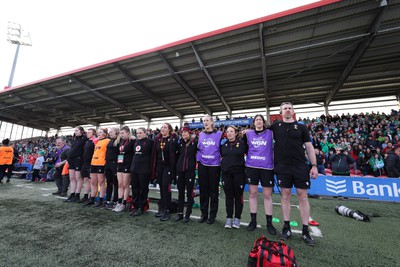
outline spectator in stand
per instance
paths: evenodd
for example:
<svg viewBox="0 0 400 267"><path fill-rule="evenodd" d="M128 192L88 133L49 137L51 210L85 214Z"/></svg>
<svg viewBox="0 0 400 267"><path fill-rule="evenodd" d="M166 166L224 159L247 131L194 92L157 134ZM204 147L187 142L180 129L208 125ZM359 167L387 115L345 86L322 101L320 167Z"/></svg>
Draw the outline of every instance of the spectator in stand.
<svg viewBox="0 0 400 267"><path fill-rule="evenodd" d="M341 176L350 176L350 164L354 164L354 159L349 155L347 150L343 150L343 148L341 147L337 147L336 150L336 154L333 154L331 158L332 162L332 175Z"/></svg>
<svg viewBox="0 0 400 267"><path fill-rule="evenodd" d="M374 176L377 177L383 175L384 169L384 162L383 158L379 153L375 153L373 156L373 157L370 158L369 163L372 169L373 173Z"/></svg>
<svg viewBox="0 0 400 267"><path fill-rule="evenodd" d="M400 178L400 148L395 148L395 149L388 151L387 157L386 160L386 168L388 175L388 177L393 178Z"/></svg>
<svg viewBox="0 0 400 267"><path fill-rule="evenodd" d="M383 154L387 154L388 152L389 151L393 149L393 145L392 142L388 142L387 145L383 150Z"/></svg>
<svg viewBox="0 0 400 267"><path fill-rule="evenodd" d="M361 172L363 176L367 175L369 172L369 164L365 157L364 153L360 152L357 161L357 169Z"/></svg>
<svg viewBox="0 0 400 267"><path fill-rule="evenodd" d="M97 142L96 134L96 130L92 128L91 128L87 130L86 135L87 139L84 145L83 154L82 158L83 158L82 162L81 177L83 178L84 196L81 200L77 201L79 203L83 203L89 200L89 196L91 184L90 186L90 167L95 145Z"/></svg>
<svg viewBox="0 0 400 267"><path fill-rule="evenodd" d="M318 173L325 175L325 165L324 167L325 162L325 158L324 153L317 148L315 148L315 150L317 165Z"/></svg>

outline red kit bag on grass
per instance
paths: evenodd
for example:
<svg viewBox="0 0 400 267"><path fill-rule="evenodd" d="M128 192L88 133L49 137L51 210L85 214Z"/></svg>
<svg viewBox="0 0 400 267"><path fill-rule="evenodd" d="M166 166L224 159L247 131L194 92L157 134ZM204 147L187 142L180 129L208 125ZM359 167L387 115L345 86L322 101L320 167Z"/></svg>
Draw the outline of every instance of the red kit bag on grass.
<svg viewBox="0 0 400 267"><path fill-rule="evenodd" d="M263 236L254 241L254 247L249 254L248 267L268 267L277 266L294 267L298 267L298 265L294 253L293 249L289 246L282 242L278 242L272 241L267 238Z"/></svg>

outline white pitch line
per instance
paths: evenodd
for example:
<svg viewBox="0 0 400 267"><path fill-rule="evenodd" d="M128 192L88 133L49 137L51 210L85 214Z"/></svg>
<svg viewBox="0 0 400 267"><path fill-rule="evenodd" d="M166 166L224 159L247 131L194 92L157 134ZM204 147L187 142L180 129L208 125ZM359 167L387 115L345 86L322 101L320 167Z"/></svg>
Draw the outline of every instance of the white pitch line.
<svg viewBox="0 0 400 267"><path fill-rule="evenodd" d="M53 194L50 193L48 194L42 194L42 196L47 197L47 196L51 196Z"/></svg>

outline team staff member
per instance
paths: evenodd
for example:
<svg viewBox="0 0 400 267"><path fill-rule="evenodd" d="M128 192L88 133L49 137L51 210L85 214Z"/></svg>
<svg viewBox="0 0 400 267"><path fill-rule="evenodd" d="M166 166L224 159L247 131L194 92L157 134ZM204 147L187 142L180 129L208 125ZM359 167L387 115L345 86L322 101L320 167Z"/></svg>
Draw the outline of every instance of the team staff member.
<svg viewBox="0 0 400 267"><path fill-rule="evenodd" d="M105 175L107 183L106 192L106 203L105 208L109 210L113 210L117 206L113 205L118 202L118 190L117 167L117 159L119 152L120 137L120 133L119 128L115 127L111 127L109 131L109 135L110 141L107 145L106 156Z"/></svg>
<svg viewBox="0 0 400 267"><path fill-rule="evenodd" d="M67 191L69 183L69 179L63 179L62 174L62 170L65 163L67 163L68 152L70 148L66 143L67 140L65 136L62 136L56 139L56 145L57 149L55 155L54 153L53 160L55 169L54 178L58 191L52 194L55 195L67 196Z"/></svg>
<svg viewBox="0 0 400 267"><path fill-rule="evenodd" d="M2 184L2 181L5 175L8 168L12 168L13 163L14 151L13 147L9 146L10 141L9 139L6 139L2 140L2 146L0 146L0 184ZM9 182L11 177L8 171L7 176L7 182Z"/></svg>
<svg viewBox="0 0 400 267"><path fill-rule="evenodd" d="M136 133L137 135L137 139L134 145L134 153L131 166L131 180L132 196L133 202L135 209L129 214L133 216L138 216L142 215L148 198L149 188L150 166L152 150L153 150L153 141L147 137L147 133L145 128L137 128Z"/></svg>
<svg viewBox="0 0 400 267"><path fill-rule="evenodd" d="M266 128L266 122L263 116L258 114L254 117L253 124L253 130L247 130L245 134L245 138L249 147L246 162L246 177L248 181L250 194L249 197L249 201L251 220L247 228L248 231L253 231L257 226L257 219L256 221L258 202L258 184L261 183L263 195L264 208L267 223L266 226L268 231L271 235L275 235L278 233L272 223L273 202L272 197L274 182L274 174L273 170L274 166L273 153L273 136L272 131Z"/></svg>
<svg viewBox="0 0 400 267"><path fill-rule="evenodd" d="M182 136L179 140L178 144L178 148L177 173L176 177L179 195L178 200L178 213L175 220L177 222L183 219L183 223L188 223L190 220L190 216L192 212L192 208L194 203L194 192L195 172L196 166L197 140L194 138L190 138L192 133L190 129L184 126L181 131ZM184 217L183 215L184 206L185 198L185 189L187 194L187 207L186 212Z"/></svg>
<svg viewBox="0 0 400 267"><path fill-rule="evenodd" d="M302 239L309 245L315 245L315 241L310 235L308 226L310 213L310 208L307 191L310 187L310 177L314 179L317 178L318 174L314 149L310 141L309 132L304 124L300 124L293 119L294 111L292 103L288 102L283 102L280 107L280 112L284 120L273 123L270 127L274 133L275 145L274 155L275 157L275 170L278 180L278 184L281 188L281 205L284 221L284 225L280 237L285 240L291 237L290 220L290 216L291 210L290 205L291 189L295 185L299 204L303 227L302 232ZM310 171L305 155L305 150L312 167Z"/></svg>
<svg viewBox="0 0 400 267"><path fill-rule="evenodd" d="M155 139L153 148L152 163L152 180L157 179L158 183L159 183L161 200L160 201L160 210L154 215L162 221L167 221L169 218L169 208L171 201L171 185L172 181L175 177L176 169L176 158L178 149L177 144L178 138L174 132L173 134L173 127L168 123L164 123L161 128L161 132Z"/></svg>
<svg viewBox="0 0 400 267"><path fill-rule="evenodd" d="M82 181L81 172L83 161L84 146L87 140L86 134L83 127L79 126L75 128L74 133L73 139L71 143L71 147L68 158L69 170L69 176L71 188L71 193L69 197L65 202L76 202L80 200L80 193L82 189L83 179Z"/></svg>
<svg viewBox="0 0 400 267"><path fill-rule="evenodd" d="M123 125L120 130L120 136L119 153L117 157L117 168L118 190L118 202L117 206L112 210L116 212L120 212L125 210L126 203L129 196L130 190L131 176L130 169L132 161L133 155L133 149L135 141L131 139L131 135L129 127Z"/></svg>
<svg viewBox="0 0 400 267"><path fill-rule="evenodd" d="M106 161L106 157L107 145L110 141L107 137L108 132L107 128L100 128L97 132L98 140L94 150L90 168L91 172L91 198L82 205L85 206L89 206L91 205L102 206L104 196L106 191L105 184L105 173L104 175ZM100 186L100 199L98 203L95 203L95 199L98 192L98 186Z"/></svg>
<svg viewBox="0 0 400 267"><path fill-rule="evenodd" d="M87 139L84 145L82 160L81 178L82 177L83 177L84 197L80 200L76 202L81 203L87 202L86 201L90 198L88 198L90 190L90 167L92 158L94 151L95 145L97 142L96 134L96 130L92 128L91 128L87 130L86 135Z"/></svg>
<svg viewBox="0 0 400 267"><path fill-rule="evenodd" d="M200 206L202 215L198 223L203 223L207 221L207 224L213 224L215 221L218 209L218 204L220 173L220 145L222 134L222 132L214 128L214 119L209 115L205 115L203 118L203 124L205 129L199 134L198 149L196 158L198 162L198 177L200 193ZM208 213L210 207L210 215Z"/></svg>
<svg viewBox="0 0 400 267"><path fill-rule="evenodd" d="M222 158L221 165L223 186L225 194L226 204L227 220L225 224L225 228L240 228L240 221L243 208L243 193L245 182L245 161L244 156L247 152L247 144L242 140L238 138L238 129L234 126L230 126L226 129L227 139L222 140L220 149ZM235 218L232 217L235 210Z"/></svg>

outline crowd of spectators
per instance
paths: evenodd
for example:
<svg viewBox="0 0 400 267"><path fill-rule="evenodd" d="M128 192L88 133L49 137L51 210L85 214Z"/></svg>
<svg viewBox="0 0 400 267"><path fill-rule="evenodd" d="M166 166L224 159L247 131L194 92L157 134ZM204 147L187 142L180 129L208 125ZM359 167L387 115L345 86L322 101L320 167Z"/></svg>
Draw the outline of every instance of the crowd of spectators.
<svg viewBox="0 0 400 267"><path fill-rule="evenodd" d="M298 118L298 120L306 125L309 130L311 141L315 149L317 156L317 162L319 173L329 175L341 175L348 176L353 175L364 176L387 177L390 171L387 168L391 163L392 158L399 157L400 143L400 120L398 111L392 110L391 114L379 113L342 114L341 116L322 115L316 118ZM45 160L51 158L56 151L55 142L57 136L52 137L44 137L28 141L19 141L14 143L14 146L17 150L20 156L19 163L26 163L33 164L40 151L44 156ZM148 134L149 138L155 137L161 131L158 129L149 129ZM194 129L193 134L198 136L202 129ZM45 165L46 170L52 167L51 162L47 162ZM175 126L175 132L179 132L178 126ZM72 136L67 136L67 140L72 140ZM221 126L220 130L224 131L225 126ZM246 129L250 126L243 126L242 129ZM133 135L135 135L135 130L133 130ZM399 148L396 153L396 148Z"/></svg>

